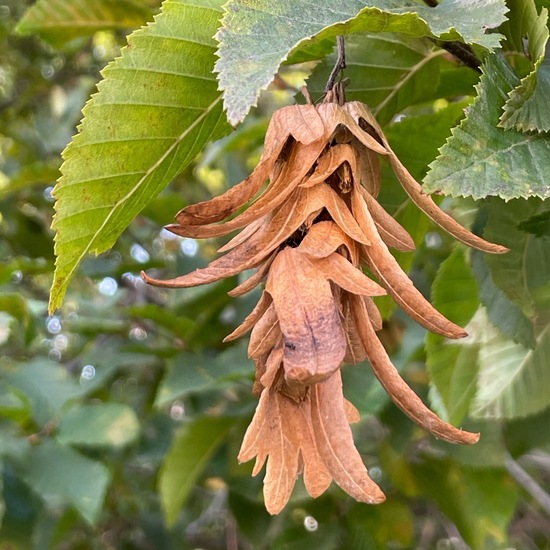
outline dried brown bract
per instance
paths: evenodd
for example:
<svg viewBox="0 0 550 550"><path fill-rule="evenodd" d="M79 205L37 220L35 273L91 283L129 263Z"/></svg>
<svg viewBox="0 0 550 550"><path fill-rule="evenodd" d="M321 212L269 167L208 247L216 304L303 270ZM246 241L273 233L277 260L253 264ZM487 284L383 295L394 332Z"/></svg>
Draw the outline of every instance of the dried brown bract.
<svg viewBox="0 0 550 550"><path fill-rule="evenodd" d="M308 494L316 498L328 488L332 479L359 502L382 503L385 495L371 479L353 443L349 423L358 419L357 410L343 398L340 368L343 362L355 363L368 359L377 378L397 405L418 424L437 437L454 443L471 444L480 436L450 426L429 410L399 375L376 334L383 322L371 297L389 293L400 307L421 325L448 338L463 338L467 333L435 310L415 287L387 247L403 251L414 250L414 242L405 229L375 200L381 185L380 158L385 156L410 199L443 229L465 244L490 253L506 253L506 248L488 242L468 231L442 210L422 190L391 149L383 133L367 107L357 102L339 104L330 93L324 104L285 107L274 114L266 136L264 154L251 176L219 197L183 209L168 230L185 237L203 238L223 235L237 229L243 230L219 250L224 254L207 267L168 281L157 280L143 274L145 281L162 287L187 287L206 284L256 267L256 273L229 293L234 296L245 294L263 282L265 288L256 307L238 328L225 339L232 340L251 330L248 352L256 367L255 391L260 400L239 452L239 460L246 461L256 457L255 476L267 461L264 489L266 508L272 513L278 513L289 499L297 476L302 473ZM248 204L244 212L224 221ZM376 281L362 271L365 266Z"/></svg>

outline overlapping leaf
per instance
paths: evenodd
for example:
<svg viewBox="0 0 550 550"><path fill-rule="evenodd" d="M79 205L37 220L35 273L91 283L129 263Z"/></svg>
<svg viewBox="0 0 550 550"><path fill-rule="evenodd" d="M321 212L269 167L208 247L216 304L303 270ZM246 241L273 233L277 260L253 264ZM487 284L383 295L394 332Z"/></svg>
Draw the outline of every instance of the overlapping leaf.
<svg viewBox="0 0 550 550"><path fill-rule="evenodd" d="M431 8L411 2L407 5L393 0L342 0L336 5L328 0L317 2L314 8L306 1L284 0L275 3L265 0L250 2L246 0L233 0L227 4L222 28L218 34L220 42L219 54L220 58L216 65L221 87L224 91L224 100L230 122L235 124L242 120L256 100L260 91L268 85L281 64L295 48L331 38L337 35L362 31L383 32L400 32L414 37L429 36L442 36L448 39L460 39L492 49L499 45L500 34L486 34L486 29L494 28L504 21L504 15L507 10L503 1L496 0L474 3L463 0L451 0L443 3L436 8Z"/></svg>
<svg viewBox="0 0 550 550"><path fill-rule="evenodd" d="M65 151L62 177L55 188L56 212L53 226L56 231L56 270L51 293L50 310L59 307L69 282L82 258L90 252L100 253L108 249L136 215L163 189L172 178L194 159L208 141L222 136L228 131L215 78L211 73L215 48L212 36L218 26L220 0L171 0L164 3L163 11L152 24L133 33L122 55L103 71L104 80L98 85L99 93L94 96L84 109L84 119L77 135Z"/></svg>
<svg viewBox="0 0 550 550"><path fill-rule="evenodd" d="M548 181L550 170L550 138L546 135L531 135L512 130L506 131L497 127L502 108L507 98L507 93L519 83L519 79L501 53L489 56L483 68L484 73L478 86L479 94L469 111L467 118L453 131L453 135L441 149L439 157L430 165L431 169L424 181L425 190L429 192L439 191L454 196L469 196L479 198L495 195L505 199L534 196L545 198L550 197L550 185Z"/></svg>
<svg viewBox="0 0 550 550"><path fill-rule="evenodd" d="M510 93L500 120L500 126L506 129L514 128L520 131L533 131L546 132L550 130L550 115L547 105L547 100L550 93L550 46L548 42L550 32L547 26L548 16L548 10L544 7L538 15L533 0L524 0L512 6L513 10L520 6L521 10L521 17L515 17L516 21L510 21L510 25L519 27L520 40L525 34L528 40L529 56L533 61L533 70ZM516 14L512 13L513 19Z"/></svg>
<svg viewBox="0 0 550 550"><path fill-rule="evenodd" d="M55 47L60 47L64 44L78 37L93 35L96 31L108 29L114 30L132 28L142 25L153 16L151 9L135 0L61 0L39 0L27 10L16 29L19 33L27 35L36 34Z"/></svg>

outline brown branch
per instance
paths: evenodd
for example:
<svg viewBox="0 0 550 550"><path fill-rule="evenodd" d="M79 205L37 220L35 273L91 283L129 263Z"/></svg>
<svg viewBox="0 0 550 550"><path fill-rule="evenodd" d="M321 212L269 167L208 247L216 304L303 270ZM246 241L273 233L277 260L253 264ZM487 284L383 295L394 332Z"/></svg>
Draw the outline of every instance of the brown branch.
<svg viewBox="0 0 550 550"><path fill-rule="evenodd" d="M481 71L480 67L482 63L480 59L475 54L469 45L458 41L445 41L433 39L431 40L438 46L444 49L450 53L464 64L481 74Z"/></svg>
<svg viewBox="0 0 550 550"><path fill-rule="evenodd" d="M331 91L334 87L336 79L341 71L346 68L345 56L345 52L344 37L339 35L337 38L337 59L335 64L330 75L325 88L325 93Z"/></svg>

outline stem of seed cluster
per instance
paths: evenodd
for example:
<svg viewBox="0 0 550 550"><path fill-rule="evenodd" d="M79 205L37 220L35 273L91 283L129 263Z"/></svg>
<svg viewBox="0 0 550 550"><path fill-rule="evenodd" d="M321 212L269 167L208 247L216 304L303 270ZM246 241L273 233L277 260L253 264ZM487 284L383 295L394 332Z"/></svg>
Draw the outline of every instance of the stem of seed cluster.
<svg viewBox="0 0 550 550"><path fill-rule="evenodd" d="M337 38L337 59L335 64L330 75L325 88L325 94L333 89L336 79L341 71L346 68L345 54L345 50L344 37L339 35Z"/></svg>

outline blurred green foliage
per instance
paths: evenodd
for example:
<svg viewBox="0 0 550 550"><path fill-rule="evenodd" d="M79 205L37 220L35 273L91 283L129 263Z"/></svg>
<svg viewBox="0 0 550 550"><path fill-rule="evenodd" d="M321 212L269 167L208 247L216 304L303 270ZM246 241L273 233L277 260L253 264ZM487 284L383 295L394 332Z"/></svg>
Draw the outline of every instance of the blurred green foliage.
<svg viewBox="0 0 550 550"><path fill-rule="evenodd" d="M382 301L387 320L381 336L403 376L441 416L483 434L480 442L471 448L457 447L430 438L405 417L382 392L367 364L344 367L344 390L363 416L355 429L356 443L372 475L389 497L382 506L358 505L335 486L315 501L299 485L285 511L273 518L263 509L261 478L250 478L251 464L237 464L238 448L257 401L252 395L253 364L246 358L246 341L224 346L222 339L247 315L258 296L227 297L236 280L198 288L165 292L144 285L138 275L142 269L168 276L189 271L212 260L220 242L176 239L161 229L181 207L213 195L244 178L259 157L267 121L272 110L287 103L315 63L282 68L280 85L261 96L259 106L233 134L210 145L130 224L111 251L83 262L68 291L63 307L50 317L46 310L54 266L51 192L59 170L61 152L75 132L82 108L100 77L99 70L119 53L127 32L111 22L96 30L53 41L56 49L36 36L22 36L13 30L23 16L32 21L31 2L5 0L0 7L0 485L0 550L15 549L331 549L549 549L550 543L550 451L550 269L549 204L539 199L444 202L458 219L511 248L509 255L485 258L455 245L412 208L388 173L379 199L415 237L417 253L399 256L419 288L449 317L467 326L473 336L457 344L429 334ZM440 53L418 71L399 61L403 52L434 56L427 41L390 35L395 47L376 47L381 35L350 37L349 62L357 100L373 91L361 74L370 63L378 73L397 67L401 77L391 81L392 102L383 95L368 95L372 108L380 107L392 145L416 177L422 178L469 102L477 74ZM128 22L158 11L158 3L123 0ZM326 79L331 61L318 66L312 78L312 90ZM54 0L39 0L41 10Z"/></svg>

